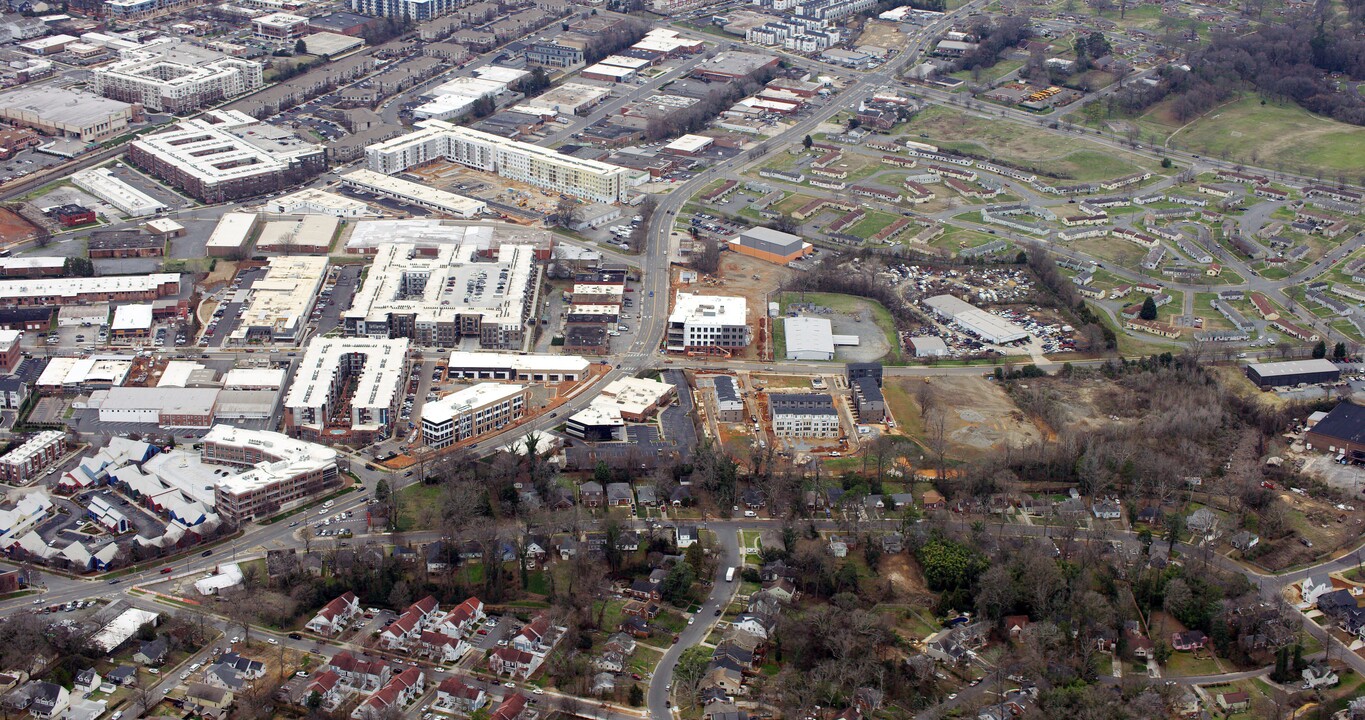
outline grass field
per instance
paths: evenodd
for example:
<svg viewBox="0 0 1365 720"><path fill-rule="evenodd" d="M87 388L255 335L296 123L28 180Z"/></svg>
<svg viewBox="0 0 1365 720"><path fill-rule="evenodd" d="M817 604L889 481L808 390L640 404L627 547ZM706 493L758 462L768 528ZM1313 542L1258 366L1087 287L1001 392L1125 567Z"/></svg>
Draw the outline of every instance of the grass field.
<svg viewBox="0 0 1365 720"><path fill-rule="evenodd" d="M1088 181L1119 177L1142 169L1157 170L1154 163L1138 156L1101 148L1078 137L1059 136L1042 129L984 118L954 109L934 106L920 113L907 126L911 133L929 135L929 141L945 149L956 149L1023 166L1035 166L1059 178Z"/></svg>
<svg viewBox="0 0 1365 720"><path fill-rule="evenodd" d="M1248 94L1235 101L1215 108L1204 116L1186 124L1172 117L1169 102L1159 103L1140 116L1129 120L1138 126L1143 137L1153 143L1180 147L1193 152L1306 174L1354 172L1360 170L1360 158L1365 155L1365 128L1339 122L1313 114L1292 103L1262 102L1259 96Z"/></svg>
<svg viewBox="0 0 1365 720"><path fill-rule="evenodd" d="M898 218L895 214L873 210L869 210L866 217L847 230L848 234L861 238L866 239L888 226Z"/></svg>

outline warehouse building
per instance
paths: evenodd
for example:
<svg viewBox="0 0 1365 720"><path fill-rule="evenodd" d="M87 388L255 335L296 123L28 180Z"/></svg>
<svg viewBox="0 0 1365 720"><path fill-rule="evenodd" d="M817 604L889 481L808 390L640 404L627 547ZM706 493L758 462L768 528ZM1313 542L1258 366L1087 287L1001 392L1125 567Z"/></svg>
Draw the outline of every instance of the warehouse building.
<svg viewBox="0 0 1365 720"><path fill-rule="evenodd" d="M713 354L728 354L733 349L746 347L750 341L750 330L747 324L747 305L744 297L700 295L678 291L675 297L674 310L670 313L667 337L667 351L674 352Z"/></svg>
<svg viewBox="0 0 1365 720"><path fill-rule="evenodd" d="M205 463L231 466L244 470L238 474L219 480L214 487L214 510L231 523L242 523L263 515L269 515L309 500L340 483L341 477L337 451L322 445L298 440L276 432L247 430L221 424L215 426L202 439L201 459Z"/></svg>
<svg viewBox="0 0 1365 720"><path fill-rule="evenodd" d="M979 309L951 295L938 295L922 301L939 316L959 329L988 343L999 345L1020 341L1028 337L1027 330L996 315Z"/></svg>
<svg viewBox="0 0 1365 720"><path fill-rule="evenodd" d="M729 242L730 249L742 254L779 264L785 264L801 259L814 253L814 246L796 235L762 227L751 227Z"/></svg>
<svg viewBox="0 0 1365 720"><path fill-rule="evenodd" d="M243 113L230 111L207 111L197 119L180 121L169 131L141 137L129 145L128 159L139 167L204 202L219 203L285 189L304 182L327 168L322 146L303 141L294 131L262 123Z"/></svg>
<svg viewBox="0 0 1365 720"><path fill-rule="evenodd" d="M859 338L855 335L835 335L832 331L832 322L827 318L801 317L788 317L783 320L785 335L786 356L788 360L828 361L833 360L836 346L855 346L859 344Z"/></svg>
<svg viewBox="0 0 1365 720"><path fill-rule="evenodd" d="M503 244L492 250L474 241L430 247L405 244L380 245L365 282L353 298L351 308L342 315L348 335L388 338L408 336L423 346L453 347L464 337L477 337L481 348L520 350L525 339L525 325L535 291L534 246Z"/></svg>
<svg viewBox="0 0 1365 720"><path fill-rule="evenodd" d="M428 120L417 123L415 131L366 148L367 169L387 175L394 174L415 166L442 159L558 193L563 193L595 202L625 202L632 173L625 168L593 160L587 160L561 154L551 149L516 141L438 120Z"/></svg>
<svg viewBox="0 0 1365 720"><path fill-rule="evenodd" d="M120 60L94 70L94 88L96 93L120 101L139 104L151 111L181 114L187 114L222 100L255 91L263 87L263 66L255 61L228 56L171 38L167 38L154 44L120 51Z"/></svg>
<svg viewBox="0 0 1365 720"><path fill-rule="evenodd" d="M327 273L328 257L284 256L270 258L265 276L253 283L249 291L250 295L237 326L229 336L228 344L241 345L261 343L279 343L298 344L306 331L309 314ZM323 216L308 216L329 220L336 220Z"/></svg>
<svg viewBox="0 0 1365 720"><path fill-rule="evenodd" d="M611 92L609 88L588 84L569 82L533 98L529 98L513 107L514 111L544 118L554 118L558 116L568 116L583 115L610 96Z"/></svg>
<svg viewBox="0 0 1365 720"><path fill-rule="evenodd" d="M591 362L581 356L567 355L524 355L511 353L455 351L449 356L446 374L449 379L500 380L528 383L546 383L577 382L587 378L591 367Z"/></svg>
<svg viewBox="0 0 1365 720"><path fill-rule="evenodd" d="M387 436L397 413L396 409L406 374L409 343L407 339L349 338L319 338L311 340L296 372L285 401L285 427L290 434L311 439L346 440L357 443L367 443Z"/></svg>
<svg viewBox="0 0 1365 720"><path fill-rule="evenodd" d="M1306 449L1336 454L1343 459L1347 459L1355 463L1365 462L1365 407L1346 401L1338 404L1323 417L1309 427L1304 436Z"/></svg>
<svg viewBox="0 0 1365 720"><path fill-rule="evenodd" d="M353 190L395 200L405 204L463 219L473 219L487 211L486 202L476 199L365 169L358 169L341 177L344 184Z"/></svg>
<svg viewBox="0 0 1365 720"><path fill-rule="evenodd" d="M92 194L111 205L129 217L142 217L164 212L168 209L164 204L117 178L109 168L96 167L79 171L71 175L71 181L75 186Z"/></svg>
<svg viewBox="0 0 1365 720"><path fill-rule="evenodd" d="M340 223L339 218L329 215L304 215L289 217L278 217L270 219L263 227L256 243L256 249L261 252L277 252L289 254L327 254L336 237Z"/></svg>
<svg viewBox="0 0 1365 720"><path fill-rule="evenodd" d="M103 302L127 302L148 301L179 293L181 276L176 272L145 275L28 279L6 280L0 281L0 304L15 306L85 305Z"/></svg>
<svg viewBox="0 0 1365 720"><path fill-rule="evenodd" d="M249 212L229 212L222 216L206 244L206 251L209 257L230 258L244 258L247 253L250 241L258 225L259 214Z"/></svg>
<svg viewBox="0 0 1365 720"><path fill-rule="evenodd" d="M1313 384L1334 382L1340 379L1341 369L1327 359L1312 359L1269 363L1251 363L1245 368L1246 376L1261 389L1276 387L1294 386L1302 383Z"/></svg>
<svg viewBox="0 0 1365 720"><path fill-rule="evenodd" d="M0 119L16 125L32 128L46 134L88 142L97 142L127 132L129 124L140 118L133 105L86 92L67 89L53 85L23 87L0 94Z"/></svg>
<svg viewBox="0 0 1365 720"><path fill-rule="evenodd" d="M213 425L219 390L214 388L116 387L110 387L98 403L100 421L106 423L128 423L151 424L165 429L194 428L207 428ZM92 405L97 400L92 396Z"/></svg>
<svg viewBox="0 0 1365 720"><path fill-rule="evenodd" d="M27 256L19 257L0 258L0 278L15 278L60 276L64 273L67 258L59 256Z"/></svg>
<svg viewBox="0 0 1365 720"><path fill-rule="evenodd" d="M838 413L831 396L827 394L813 393L775 393L768 396L774 433L779 437L796 438L814 437L821 438L837 437L840 432L840 423Z"/></svg>
<svg viewBox="0 0 1365 720"><path fill-rule="evenodd" d="M426 403L421 410L421 426L423 443L429 448L440 449L471 438L497 431L525 417L530 397L529 389L524 385L497 383L479 383L446 396L437 401Z"/></svg>

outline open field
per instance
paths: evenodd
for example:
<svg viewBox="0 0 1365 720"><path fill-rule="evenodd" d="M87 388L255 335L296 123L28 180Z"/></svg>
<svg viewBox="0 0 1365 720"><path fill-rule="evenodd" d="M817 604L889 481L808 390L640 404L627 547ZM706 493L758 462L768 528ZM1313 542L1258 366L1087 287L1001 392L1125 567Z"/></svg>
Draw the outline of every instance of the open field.
<svg viewBox="0 0 1365 720"><path fill-rule="evenodd" d="M948 442L948 456L955 459L968 459L1009 446L1019 446L1035 442L1043 436L1039 428L1024 415L998 384L983 377L953 376L934 378L927 384L924 378L892 377L885 378L886 396L893 415L901 424L901 429L923 442L918 429L924 426L919 401L920 385L926 385L933 402L946 412L946 435Z"/></svg>
<svg viewBox="0 0 1365 720"><path fill-rule="evenodd" d="M1044 168L1058 178L1088 181L1119 177L1142 169L1155 170L1155 164L1138 156L1102 148L1077 137L1061 137L1043 130L1012 123L1004 123L954 109L935 106L922 111L906 126L910 133L928 135L928 141L946 149L956 149L1023 166Z"/></svg>
<svg viewBox="0 0 1365 720"><path fill-rule="evenodd" d="M904 46L908 40L908 36L899 23L872 20L866 22L856 45L869 45L893 49L898 49Z"/></svg>
<svg viewBox="0 0 1365 720"><path fill-rule="evenodd" d="M1349 173L1360 170L1360 158L1365 155L1365 128L1339 122L1313 114L1292 103L1263 102L1258 95L1248 94L1235 101L1215 108L1204 116L1186 124L1174 119L1169 102L1159 103L1140 116L1128 121L1137 124L1143 138L1157 145L1177 146L1198 153L1311 175L1317 173ZM1080 119L1093 125L1103 119L1094 117Z"/></svg>

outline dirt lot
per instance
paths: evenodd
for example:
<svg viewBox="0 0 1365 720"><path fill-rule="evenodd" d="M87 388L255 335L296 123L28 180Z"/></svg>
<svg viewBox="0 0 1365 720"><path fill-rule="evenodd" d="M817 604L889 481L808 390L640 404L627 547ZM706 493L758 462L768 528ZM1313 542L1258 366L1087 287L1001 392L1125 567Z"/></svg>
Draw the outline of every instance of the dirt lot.
<svg viewBox="0 0 1365 720"><path fill-rule="evenodd" d="M406 172L425 178L432 187L467 196L514 206L541 213L550 213L554 211L559 200L557 195L547 193L533 186L505 179L489 173L480 172L451 163L439 161Z"/></svg>
<svg viewBox="0 0 1365 720"><path fill-rule="evenodd" d="M934 377L930 385L937 400L947 411L948 456L957 459L967 459L1009 446L1022 446L1039 440L1044 433L1023 414L996 383L981 377L953 377ZM917 386L924 383L922 378L888 378L884 383L893 390L887 394L893 414L910 434L920 435L923 431L920 409L916 400Z"/></svg>
<svg viewBox="0 0 1365 720"><path fill-rule="evenodd" d="M856 44L861 45L869 45L891 49L898 49L904 46L908 39L908 35L901 30L901 26L896 23L880 21L868 21L864 26L863 30Z"/></svg>
<svg viewBox="0 0 1365 720"><path fill-rule="evenodd" d="M797 271L733 252L723 252L720 271L714 276L702 276L700 282L689 285L679 283L679 272L673 274L673 290L728 296L741 296L746 299L750 324L755 340L759 340L758 320L767 314L768 293L775 291L781 283L790 278ZM754 342L736 357L744 359L754 359L759 357L758 343Z"/></svg>
<svg viewBox="0 0 1365 720"><path fill-rule="evenodd" d="M37 229L29 222L10 210L0 209L0 245L7 245L24 241L32 237Z"/></svg>

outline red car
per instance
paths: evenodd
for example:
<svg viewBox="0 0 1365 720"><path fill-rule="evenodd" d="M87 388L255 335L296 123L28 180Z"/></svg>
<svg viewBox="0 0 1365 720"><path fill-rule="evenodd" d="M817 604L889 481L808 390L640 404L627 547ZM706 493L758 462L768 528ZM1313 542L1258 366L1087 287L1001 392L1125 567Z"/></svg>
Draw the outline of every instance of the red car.
<svg viewBox="0 0 1365 720"><path fill-rule="evenodd" d="M169 567L165 567L159 572L162 574L169 574L173 572L173 568Z"/></svg>
<svg viewBox="0 0 1365 720"><path fill-rule="evenodd" d="M488 630L483 628L480 628L477 632L478 635L486 635L488 634Z"/></svg>

